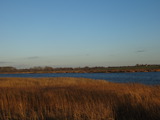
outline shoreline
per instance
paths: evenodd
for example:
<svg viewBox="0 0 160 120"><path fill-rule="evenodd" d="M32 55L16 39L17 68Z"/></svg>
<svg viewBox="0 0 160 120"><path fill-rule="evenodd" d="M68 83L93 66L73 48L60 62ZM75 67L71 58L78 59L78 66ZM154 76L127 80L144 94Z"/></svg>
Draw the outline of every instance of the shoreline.
<svg viewBox="0 0 160 120"><path fill-rule="evenodd" d="M82 67L73 68L69 67L65 68L54 68L46 66L47 67L36 67L24 69L19 69L9 66L4 67L0 67L0 74L17 74L24 73L22 74L29 73L33 73L31 74L38 73L124 73L141 72L160 72L160 65L138 65L134 66L127 66L111 67L84 67L80 68Z"/></svg>
<svg viewBox="0 0 160 120"><path fill-rule="evenodd" d="M158 70L125 70L127 71L123 70L125 71L121 70L109 71L100 71L102 72L98 71L88 71L90 72L84 71L42 71L28 72L0 72L0 74L40 74L55 73L129 73L144 72L160 72L159 68Z"/></svg>

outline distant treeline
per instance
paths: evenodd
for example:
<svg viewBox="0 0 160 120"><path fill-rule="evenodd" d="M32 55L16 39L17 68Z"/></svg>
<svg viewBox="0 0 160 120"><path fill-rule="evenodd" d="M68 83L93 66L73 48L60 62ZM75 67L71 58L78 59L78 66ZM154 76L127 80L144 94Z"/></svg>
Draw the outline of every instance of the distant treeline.
<svg viewBox="0 0 160 120"><path fill-rule="evenodd" d="M160 65L156 65L140 64L142 65L138 64L134 66L126 66L110 67L81 67L73 68L69 67L65 68L55 68L47 66L45 67L36 67L24 69L18 69L14 67L9 66L5 67L0 67L0 73L106 73L123 72L156 72L160 71Z"/></svg>

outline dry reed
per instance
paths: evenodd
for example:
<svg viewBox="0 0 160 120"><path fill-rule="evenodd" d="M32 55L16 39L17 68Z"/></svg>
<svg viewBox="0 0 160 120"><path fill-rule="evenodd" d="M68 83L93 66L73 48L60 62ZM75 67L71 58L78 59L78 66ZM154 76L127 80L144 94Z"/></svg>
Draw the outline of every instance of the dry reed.
<svg viewBox="0 0 160 120"><path fill-rule="evenodd" d="M127 84L113 83L101 80L94 80L82 78L65 78L61 77L59 78L0 78L0 120L160 120L160 86L150 86L139 84Z"/></svg>

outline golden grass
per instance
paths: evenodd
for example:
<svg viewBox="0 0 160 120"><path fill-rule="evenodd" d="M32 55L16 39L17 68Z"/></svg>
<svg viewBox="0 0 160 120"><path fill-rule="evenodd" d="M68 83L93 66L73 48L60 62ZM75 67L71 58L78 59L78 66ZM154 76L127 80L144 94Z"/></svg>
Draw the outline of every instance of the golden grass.
<svg viewBox="0 0 160 120"><path fill-rule="evenodd" d="M62 78L0 78L0 120L160 120L160 86L150 86L139 84L127 84L113 83L101 80L96 80L81 78L66 78L60 77Z"/></svg>

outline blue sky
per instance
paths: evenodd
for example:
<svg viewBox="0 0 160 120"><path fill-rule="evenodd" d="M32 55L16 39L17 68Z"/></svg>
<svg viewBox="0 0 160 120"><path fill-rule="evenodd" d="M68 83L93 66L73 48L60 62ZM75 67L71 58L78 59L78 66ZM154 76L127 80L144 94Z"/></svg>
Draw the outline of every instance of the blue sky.
<svg viewBox="0 0 160 120"><path fill-rule="evenodd" d="M160 6L160 0L0 0L0 66L13 66L19 68L38 66L67 67L101 66L122 66L140 64L160 64Z"/></svg>

